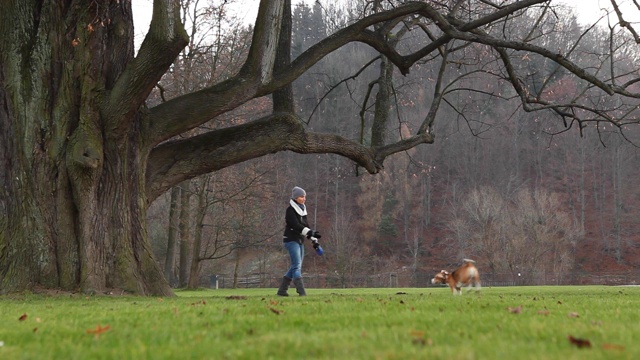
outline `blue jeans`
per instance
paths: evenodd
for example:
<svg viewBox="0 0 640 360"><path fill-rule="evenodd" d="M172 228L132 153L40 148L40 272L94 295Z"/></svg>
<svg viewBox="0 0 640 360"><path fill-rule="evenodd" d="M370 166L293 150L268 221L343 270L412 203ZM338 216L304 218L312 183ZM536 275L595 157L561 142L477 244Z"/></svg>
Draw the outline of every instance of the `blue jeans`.
<svg viewBox="0 0 640 360"><path fill-rule="evenodd" d="M293 279L302 278L301 268L302 270L302 262L304 255L304 246L295 241L284 242L284 247L288 250L290 257L291 264L289 269L284 276Z"/></svg>

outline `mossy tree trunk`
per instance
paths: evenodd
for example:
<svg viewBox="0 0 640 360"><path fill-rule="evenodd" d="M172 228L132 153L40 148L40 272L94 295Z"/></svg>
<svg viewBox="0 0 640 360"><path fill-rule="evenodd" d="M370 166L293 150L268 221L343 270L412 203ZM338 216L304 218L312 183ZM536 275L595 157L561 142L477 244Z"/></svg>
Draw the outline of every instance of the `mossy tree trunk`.
<svg viewBox="0 0 640 360"><path fill-rule="evenodd" d="M156 81L136 84L131 77L134 72L126 67L133 61L133 26L129 2L103 1L67 1L22 1L4 5L0 21L3 25L0 37L0 144L3 168L0 174L0 204L3 216L0 225L0 290L6 292L42 286L93 293L116 289L138 294L172 295L171 291L152 253L147 237L145 220L147 205L145 167L151 144L146 142L140 120L144 115L143 102L151 88L169 64L158 64ZM163 42L165 50L176 53L185 43L178 21L172 40Z"/></svg>

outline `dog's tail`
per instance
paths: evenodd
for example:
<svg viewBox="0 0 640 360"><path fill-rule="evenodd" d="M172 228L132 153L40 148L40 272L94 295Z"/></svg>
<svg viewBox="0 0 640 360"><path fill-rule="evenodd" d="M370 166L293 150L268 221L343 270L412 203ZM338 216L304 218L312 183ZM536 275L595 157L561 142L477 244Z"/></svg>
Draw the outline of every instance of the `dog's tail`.
<svg viewBox="0 0 640 360"><path fill-rule="evenodd" d="M475 261L471 259L465 258L463 260L464 263L471 263L475 264Z"/></svg>

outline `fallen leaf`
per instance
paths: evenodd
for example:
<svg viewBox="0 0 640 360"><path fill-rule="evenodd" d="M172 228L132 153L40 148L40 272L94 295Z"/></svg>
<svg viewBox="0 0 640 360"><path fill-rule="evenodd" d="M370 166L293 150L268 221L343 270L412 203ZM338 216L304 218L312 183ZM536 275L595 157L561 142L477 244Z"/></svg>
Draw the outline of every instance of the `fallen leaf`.
<svg viewBox="0 0 640 360"><path fill-rule="evenodd" d="M618 350L622 351L625 350L624 346L616 344L612 344L604 343L603 345L602 343L602 348L606 350Z"/></svg>
<svg viewBox="0 0 640 360"><path fill-rule="evenodd" d="M576 312L572 312L568 313L568 316L571 317L578 318L579 316L580 315Z"/></svg>
<svg viewBox="0 0 640 360"><path fill-rule="evenodd" d="M270 310L274 313L278 315L282 314L284 312L281 310L279 310L272 307L269 307Z"/></svg>
<svg viewBox="0 0 640 360"><path fill-rule="evenodd" d="M96 325L98 326L94 329L90 329L86 331L88 335L89 334L93 334L96 338L100 336L102 334L110 330L110 325L107 325L103 327L100 325Z"/></svg>
<svg viewBox="0 0 640 360"><path fill-rule="evenodd" d="M515 314L520 314L522 311L522 305L518 305L520 306L514 307L516 308L508 307L508 311Z"/></svg>
<svg viewBox="0 0 640 360"><path fill-rule="evenodd" d="M411 332L412 342L415 345L419 345L423 346L427 345L431 346L433 342L430 338L425 337L425 332L421 331L414 330Z"/></svg>
<svg viewBox="0 0 640 360"><path fill-rule="evenodd" d="M28 315L25 313L19 317L19 321L22 321L26 320Z"/></svg>
<svg viewBox="0 0 640 360"><path fill-rule="evenodd" d="M550 311L546 309L542 310L539 310L538 313L540 315L545 315L545 316L550 314Z"/></svg>
<svg viewBox="0 0 640 360"><path fill-rule="evenodd" d="M272 305L278 305L278 301L274 300L270 300L269 303Z"/></svg>
<svg viewBox="0 0 640 360"><path fill-rule="evenodd" d="M579 348L591 348L591 344L589 340L585 339L581 339L573 337L574 336L569 335L568 338L569 342Z"/></svg>
<svg viewBox="0 0 640 360"><path fill-rule="evenodd" d="M38 331L38 327L36 327L31 331L34 333L36 333Z"/></svg>
<svg viewBox="0 0 640 360"><path fill-rule="evenodd" d="M413 338L412 341L412 343L416 345L420 345L425 346L426 344L426 340L423 338Z"/></svg>

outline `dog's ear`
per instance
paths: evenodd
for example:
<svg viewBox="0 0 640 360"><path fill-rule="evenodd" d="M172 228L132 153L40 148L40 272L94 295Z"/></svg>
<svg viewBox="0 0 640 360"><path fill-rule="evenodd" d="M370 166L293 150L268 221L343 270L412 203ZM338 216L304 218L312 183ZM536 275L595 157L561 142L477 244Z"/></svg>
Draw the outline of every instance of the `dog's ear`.
<svg viewBox="0 0 640 360"><path fill-rule="evenodd" d="M441 270L441 273L445 275L448 275L448 272L445 270Z"/></svg>

